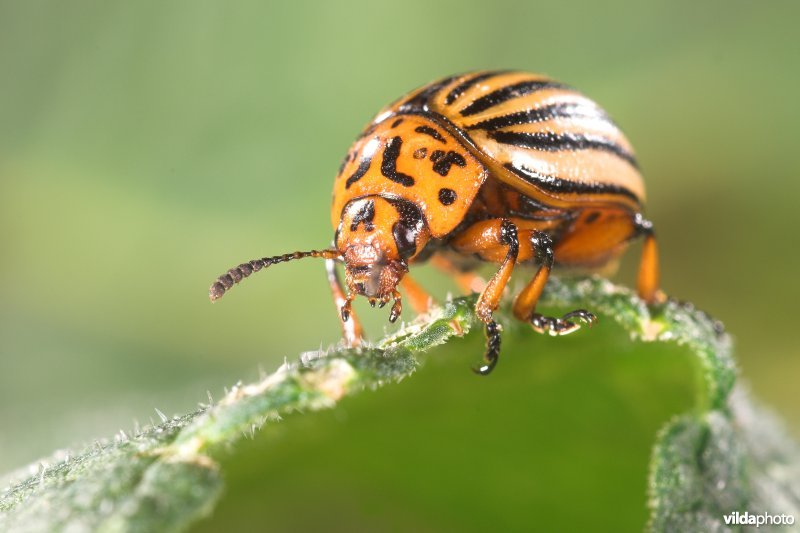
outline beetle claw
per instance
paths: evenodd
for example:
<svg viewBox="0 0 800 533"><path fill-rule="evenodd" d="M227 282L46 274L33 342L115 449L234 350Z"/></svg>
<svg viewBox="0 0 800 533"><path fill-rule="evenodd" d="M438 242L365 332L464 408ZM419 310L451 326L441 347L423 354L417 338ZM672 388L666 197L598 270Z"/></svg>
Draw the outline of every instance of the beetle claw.
<svg viewBox="0 0 800 533"><path fill-rule="evenodd" d="M349 320L351 313L351 308L353 297L351 294L347 299L344 304L341 308L341 316L343 321L346 322Z"/></svg>
<svg viewBox="0 0 800 533"><path fill-rule="evenodd" d="M398 319L402 311L402 301L401 296L399 292L395 290L393 293L394 303L391 309L389 319L390 322L393 323Z"/></svg>
<svg viewBox="0 0 800 533"><path fill-rule="evenodd" d="M565 314L560 318L544 316L535 312L530 320L533 329L539 333L546 333L552 336L559 336L568 334L573 332L580 328L581 324L572 321L571 319L576 319L586 324L590 327L597 321L596 315L586 310L578 309Z"/></svg>

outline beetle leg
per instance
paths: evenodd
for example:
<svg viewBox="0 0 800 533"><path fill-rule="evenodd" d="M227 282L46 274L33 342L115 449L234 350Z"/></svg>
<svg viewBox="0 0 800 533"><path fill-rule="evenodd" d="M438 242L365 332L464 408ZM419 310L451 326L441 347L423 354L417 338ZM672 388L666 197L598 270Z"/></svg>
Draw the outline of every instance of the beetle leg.
<svg viewBox="0 0 800 533"><path fill-rule="evenodd" d="M350 305L352 298L347 297L345 294L335 268L335 263L333 259L326 259L325 266L326 264L327 278L332 292L344 338L347 345L351 347L355 347L360 345L363 336L361 324Z"/></svg>
<svg viewBox="0 0 800 533"><path fill-rule="evenodd" d="M578 309L565 314L560 318L545 316L538 313L533 313L530 319L530 323L534 330L540 333L547 333L553 336L565 335L571 333L580 328L580 324L572 321L571 319L579 319L587 324L591 327L597 320L596 316L592 313L583 309Z"/></svg>
<svg viewBox="0 0 800 533"><path fill-rule="evenodd" d="M430 294L429 294L407 274L401 279L400 283L408 298L412 307L417 314L423 314L427 313L431 305L434 300Z"/></svg>
<svg viewBox="0 0 800 533"><path fill-rule="evenodd" d="M396 289L392 294L394 301L393 305L390 311L389 322L393 323L398 319L402 312L402 301L401 294Z"/></svg>
<svg viewBox="0 0 800 533"><path fill-rule="evenodd" d="M638 231L645 236L642 251L641 259L637 281L637 290L639 297L649 304L664 302L666 297L659 287L659 264L657 244L651 222L637 215L635 221Z"/></svg>
<svg viewBox="0 0 800 533"><path fill-rule="evenodd" d="M430 264L441 270L447 274L453 277L463 293L468 295L474 292L481 293L485 288L487 283L481 276L471 271L465 271L461 269L449 258L439 253L434 255L430 260Z"/></svg>
<svg viewBox="0 0 800 533"><path fill-rule="evenodd" d="M540 266L534 277L522 291L516 297L513 306L513 313L519 320L530 323L535 331L552 335L565 335L578 329L580 324L572 320L577 319L586 323L590 326L596 321L595 315L588 311L581 309L572 311L559 318L545 316L534 312L536 305L547 282L554 262L553 244L550 238L546 233L539 231L533 231L531 235L531 243Z"/></svg>
<svg viewBox="0 0 800 533"><path fill-rule="evenodd" d="M519 243L516 224L507 219L495 219L476 223L461 234L451 244L458 250L464 253L478 253L483 250L499 247L507 247L506 253L499 269L486 285L479 297L475 307L476 316L485 324L486 340L486 351L484 356L485 364L474 370L477 374L488 375L497 363L501 342L500 334L501 328L493 319L493 312L497 308L504 289L510 278L519 253Z"/></svg>

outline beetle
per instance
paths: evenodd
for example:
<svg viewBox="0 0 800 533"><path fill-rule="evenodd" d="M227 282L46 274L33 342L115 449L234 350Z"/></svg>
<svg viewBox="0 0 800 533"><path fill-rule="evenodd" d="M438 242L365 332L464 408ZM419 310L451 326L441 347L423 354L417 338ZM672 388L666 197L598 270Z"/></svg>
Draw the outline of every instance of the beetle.
<svg viewBox="0 0 800 533"><path fill-rule="evenodd" d="M335 234L331 248L256 259L230 269L213 283L208 294L213 302L242 279L273 264L308 257L323 257L346 343L353 346L361 342L362 329L350 305L357 295L365 296L372 305L393 302L388 320L395 322L402 310L401 285L417 313L425 312L432 299L408 274L410 265L427 260L453 275L465 289L480 292L474 311L484 324L487 338L483 364L474 371L488 375L497 363L501 343L499 326L493 316L514 268L529 262L539 267L527 285L516 295L512 307L514 316L542 334L563 335L596 321L595 314L580 308L557 318L536 313L536 305L554 265L599 270L614 262L634 238L644 237L637 284L638 295L647 303L660 302L658 255L653 225L641 215L646 193L631 144L604 110L574 89L543 75L517 71L480 71L443 78L415 90L381 110L360 135L345 156L334 183L331 219ZM486 283L470 270L477 260L499 264L497 272ZM334 263L344 263L346 290L339 281Z"/></svg>

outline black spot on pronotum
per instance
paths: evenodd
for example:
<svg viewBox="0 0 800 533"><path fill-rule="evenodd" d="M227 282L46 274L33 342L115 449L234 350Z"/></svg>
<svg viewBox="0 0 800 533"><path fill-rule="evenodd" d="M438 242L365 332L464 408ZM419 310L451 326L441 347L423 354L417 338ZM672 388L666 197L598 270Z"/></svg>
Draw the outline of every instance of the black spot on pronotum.
<svg viewBox="0 0 800 533"><path fill-rule="evenodd" d="M424 159L427 155L427 148L423 147L414 151L413 155L414 159Z"/></svg>
<svg viewBox="0 0 800 533"><path fill-rule="evenodd" d="M390 128L394 128L400 125L403 121L403 119L401 118L399 118L393 122L390 127Z"/></svg>
<svg viewBox="0 0 800 533"><path fill-rule="evenodd" d="M438 198L440 203L446 206L448 206L454 203L457 197L456 191L448 188L441 188L438 193Z"/></svg>
<svg viewBox="0 0 800 533"><path fill-rule="evenodd" d="M351 176L347 179L346 184L346 188L348 188L355 183L361 179L365 175L369 168L371 164L371 158L363 158L358 167Z"/></svg>
<svg viewBox="0 0 800 533"><path fill-rule="evenodd" d="M398 171L396 167L402 144L402 138L398 135L389 140L384 149L381 170L382 175L390 180L400 184L406 187L410 187L414 185L415 181L411 176Z"/></svg>
<svg viewBox="0 0 800 533"><path fill-rule="evenodd" d="M455 165L462 168L466 166L466 161L464 157L456 152L452 151L444 152L440 150L436 150L431 154L430 159L434 162L433 169L435 172L442 176L447 176L452 165Z"/></svg>
<svg viewBox="0 0 800 533"><path fill-rule="evenodd" d="M365 231L370 232L374 230L374 226L373 222L375 214L375 206L374 201L370 200L365 202L359 211L354 216L350 228L351 231L356 231L359 225L363 223Z"/></svg>
<svg viewBox="0 0 800 533"><path fill-rule="evenodd" d="M415 132L427 135L431 137L444 144L446 144L445 138L435 129L426 125L422 125L415 128Z"/></svg>

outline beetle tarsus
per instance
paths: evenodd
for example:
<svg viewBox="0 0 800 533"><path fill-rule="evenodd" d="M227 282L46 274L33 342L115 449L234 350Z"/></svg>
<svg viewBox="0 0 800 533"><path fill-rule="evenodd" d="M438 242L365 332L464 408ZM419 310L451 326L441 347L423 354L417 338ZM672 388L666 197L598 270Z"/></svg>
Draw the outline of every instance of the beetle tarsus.
<svg viewBox="0 0 800 533"><path fill-rule="evenodd" d="M501 338L500 334L501 328L493 319L487 323L485 328L486 336L486 351L484 357L485 364L477 368L472 369L475 373L483 376L490 374L496 365L499 357L501 342Z"/></svg>
<svg viewBox="0 0 800 533"><path fill-rule="evenodd" d="M402 311L402 301L401 296L399 292L395 290L393 293L394 303L391 309L389 319L390 322L393 323L398 319Z"/></svg>
<svg viewBox="0 0 800 533"><path fill-rule="evenodd" d="M598 320L595 314L583 309L577 309L565 314L561 318L545 316L535 312L531 317L530 322L534 330L540 333L546 333L552 336L559 336L571 333L579 329L581 325L578 321L582 322L591 327Z"/></svg>
<svg viewBox="0 0 800 533"><path fill-rule="evenodd" d="M341 308L341 316L343 321L346 322L349 320L351 313L351 304L352 300L348 298L344 304Z"/></svg>

